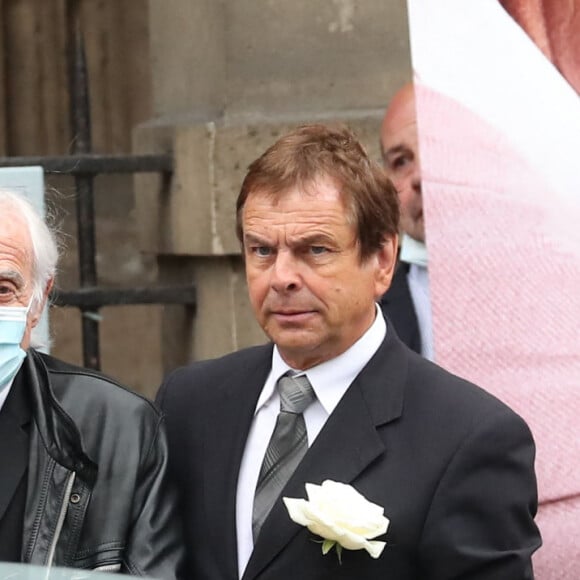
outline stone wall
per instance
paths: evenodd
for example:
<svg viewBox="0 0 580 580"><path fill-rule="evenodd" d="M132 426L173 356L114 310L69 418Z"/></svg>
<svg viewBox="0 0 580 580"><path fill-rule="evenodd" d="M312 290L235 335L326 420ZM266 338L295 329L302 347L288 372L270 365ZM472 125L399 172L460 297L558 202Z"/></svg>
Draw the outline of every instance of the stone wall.
<svg viewBox="0 0 580 580"><path fill-rule="evenodd" d="M196 317L181 308L172 308L166 315L163 329L164 359L167 368L193 359L208 358L264 341L263 334L253 320L246 294L242 266L234 230L234 202L248 164L274 142L276 138L297 124L314 121L346 123L354 129L370 151L378 158L378 129L384 106L394 91L411 77L405 1L350 0L278 2L273 0L173 1L171 7L150 1L154 118L134 131L135 150L143 152L172 150L176 167L169 193L164 190L158 176L140 176L135 180L142 249L158 256L160 280L179 279L197 284L199 301Z"/></svg>
<svg viewBox="0 0 580 580"><path fill-rule="evenodd" d="M216 355L265 340L250 312L234 228L233 205L247 165L288 128L307 121L345 122L354 128L371 151L378 156L378 129L383 107L396 88L411 77L405 0L294 0L148 0L81 0L82 20L88 59L94 151L105 153L172 151L177 168L168 192L156 175L100 177L95 181L97 222L97 263L99 284L110 287L191 282L198 287L198 311L172 306L109 307L101 311L102 370L151 397L164 374L176 365ZM0 0L0 73L5 81L0 87L0 155L43 155L68 153L71 143L64 48L65 0ZM78 286L74 187L71 178L49 177L47 199L61 217L65 246L58 283L61 288L72 289ZM67 360L82 364L79 314L74 308L52 309L53 354Z"/></svg>

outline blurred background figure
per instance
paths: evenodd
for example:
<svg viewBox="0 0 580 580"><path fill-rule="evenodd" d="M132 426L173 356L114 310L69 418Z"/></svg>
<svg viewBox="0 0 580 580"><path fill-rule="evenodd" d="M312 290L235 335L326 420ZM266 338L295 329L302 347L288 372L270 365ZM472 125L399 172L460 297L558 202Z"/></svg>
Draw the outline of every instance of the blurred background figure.
<svg viewBox="0 0 580 580"><path fill-rule="evenodd" d="M396 331L405 344L432 361L434 357L432 321L428 274L428 255L425 240L425 229L421 181L415 98L413 84L409 82L397 92L388 105L382 122L380 140L383 163L387 173L398 192L401 208L401 243L398 266L391 286L380 302L383 312L393 324Z"/></svg>

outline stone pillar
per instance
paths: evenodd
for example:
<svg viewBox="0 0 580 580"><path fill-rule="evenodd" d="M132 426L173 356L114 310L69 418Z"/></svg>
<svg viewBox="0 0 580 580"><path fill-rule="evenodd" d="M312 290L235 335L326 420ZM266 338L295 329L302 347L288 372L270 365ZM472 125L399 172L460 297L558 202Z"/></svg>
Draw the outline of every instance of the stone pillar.
<svg viewBox="0 0 580 580"><path fill-rule="evenodd" d="M173 0L167 3L151 0L150 12L154 118L137 128L134 134L134 149L138 152L172 151L176 169L170 184L157 175L136 176L136 196L143 249L158 256L160 283L194 282L198 290L197 313L183 308L167 308L163 326L164 362L167 369L190 360L212 357L266 340L250 312L235 227L235 201L247 166L282 134L300 123L315 121L348 123L377 158L379 124L386 101L399 86L411 78L406 7L404 0L343 0L276 2L269 0Z"/></svg>

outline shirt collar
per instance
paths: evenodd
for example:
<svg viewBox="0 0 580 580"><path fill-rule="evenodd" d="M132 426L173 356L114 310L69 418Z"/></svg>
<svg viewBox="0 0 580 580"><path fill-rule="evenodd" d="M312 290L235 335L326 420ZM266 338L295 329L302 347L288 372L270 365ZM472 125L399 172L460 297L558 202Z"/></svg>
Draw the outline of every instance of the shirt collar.
<svg viewBox="0 0 580 580"><path fill-rule="evenodd" d="M328 414L332 412L350 385L376 352L385 338L387 330L386 322L377 304L375 320L369 329L352 346L339 356L311 368L304 372L298 371L289 367L282 358L276 345L274 347L272 357L272 368L261 393L256 408L256 414L263 406L273 403L276 383L280 377L289 371L293 371L299 374L306 374L312 386L318 400Z"/></svg>
<svg viewBox="0 0 580 580"><path fill-rule="evenodd" d="M12 387L13 381L15 379L11 379L7 385L7 386L3 388L0 392L0 410L1 410L5 402Z"/></svg>
<svg viewBox="0 0 580 580"><path fill-rule="evenodd" d="M420 266L427 268L428 266L428 252L425 243L418 241L406 234L403 234L401 244L399 259L403 262Z"/></svg>

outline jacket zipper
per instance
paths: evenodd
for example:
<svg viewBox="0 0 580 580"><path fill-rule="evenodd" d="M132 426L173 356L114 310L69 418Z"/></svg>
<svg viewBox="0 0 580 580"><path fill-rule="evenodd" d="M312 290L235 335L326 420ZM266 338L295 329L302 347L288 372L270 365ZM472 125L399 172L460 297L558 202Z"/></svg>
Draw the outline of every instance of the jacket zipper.
<svg viewBox="0 0 580 580"><path fill-rule="evenodd" d="M56 550L56 548L64 523L72 490L76 475L75 472L70 472L67 478L65 492L59 515L55 531L48 555L47 563L46 565L48 569L52 566Z"/></svg>

